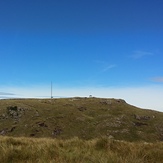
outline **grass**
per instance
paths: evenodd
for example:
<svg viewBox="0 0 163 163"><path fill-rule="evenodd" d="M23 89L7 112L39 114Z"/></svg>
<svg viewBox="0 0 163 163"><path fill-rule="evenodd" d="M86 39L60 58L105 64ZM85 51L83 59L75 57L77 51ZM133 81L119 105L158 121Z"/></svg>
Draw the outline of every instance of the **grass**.
<svg viewBox="0 0 163 163"><path fill-rule="evenodd" d="M33 163L37 162L42 163L50 162L65 163L120 163L163 163L163 143L159 142L155 143L135 142L129 142L123 141L111 140L106 137L99 138L90 140L83 140L76 137L71 139L65 140L54 139L42 138L26 138L22 137L18 138L8 137L0 137L0 162L7 163L11 162L12 163L22 162Z"/></svg>
<svg viewBox="0 0 163 163"><path fill-rule="evenodd" d="M91 98L63 98L59 99L18 99L0 100L0 134L6 136L24 137L49 138L70 139L74 137L79 137L80 139L89 140L103 136L111 136L118 140L135 141L141 141L152 142L159 141L163 140L163 124L162 120L163 116L163 113L155 111L143 109L138 108L134 106L128 104L122 100L113 99ZM137 120L134 115L142 116L146 116L151 117L147 120ZM9 108L13 111L18 112L18 115L15 119L14 115L10 116ZM24 110L19 113L18 111L19 107Z"/></svg>
<svg viewBox="0 0 163 163"><path fill-rule="evenodd" d="M128 104L124 100L114 99L88 98L63 98L61 99L22 99L0 100L0 136L0 149L0 162L7 163L47 163L74 163L133 163L163 163L163 136L163 113L151 110L141 109Z"/></svg>

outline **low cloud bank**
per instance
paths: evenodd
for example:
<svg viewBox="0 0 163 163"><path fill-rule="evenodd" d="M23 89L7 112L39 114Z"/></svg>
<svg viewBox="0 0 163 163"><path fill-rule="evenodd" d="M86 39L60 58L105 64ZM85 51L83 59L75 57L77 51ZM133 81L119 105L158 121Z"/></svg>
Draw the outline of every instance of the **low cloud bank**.
<svg viewBox="0 0 163 163"><path fill-rule="evenodd" d="M0 95L3 95L1 96L6 95L14 95L16 94L5 92L0 92Z"/></svg>
<svg viewBox="0 0 163 163"><path fill-rule="evenodd" d="M162 101L163 93L163 86L151 85L152 86L136 87L90 87L70 88L61 88L53 86L53 96L54 98L63 97L74 97L78 96L83 97L89 97L90 94L94 97L109 98L119 98L123 99L128 103L135 106L147 109L151 109L161 111L163 112L163 99ZM2 88L8 91L5 92L13 92L15 93L11 96L10 94L10 97L15 98L50 98L51 96L51 88L47 86L38 86L40 87L34 86L30 86L32 87L22 87ZM3 96L3 98L8 97L7 95L2 95L1 97Z"/></svg>

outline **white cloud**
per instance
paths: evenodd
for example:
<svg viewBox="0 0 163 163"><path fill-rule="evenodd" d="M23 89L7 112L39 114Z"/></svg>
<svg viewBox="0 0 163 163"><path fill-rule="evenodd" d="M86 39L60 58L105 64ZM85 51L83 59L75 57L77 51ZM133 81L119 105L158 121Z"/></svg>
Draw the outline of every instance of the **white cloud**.
<svg viewBox="0 0 163 163"><path fill-rule="evenodd" d="M95 97L108 98L119 98L123 99L128 103L135 106L147 109L151 109L161 111L163 112L163 99L162 101L163 93L163 86L151 85L152 86L136 87L90 87L70 88L62 88L53 86L53 96L56 97L73 97L77 96L84 97L89 97L89 95L91 95ZM21 87L4 88L9 92L13 92L18 95L12 97L29 98L50 98L51 95L50 86L39 86L33 87L35 86L31 87L25 87L27 88Z"/></svg>
<svg viewBox="0 0 163 163"><path fill-rule="evenodd" d="M108 66L103 69L103 73L104 72L116 67L116 65L114 64L112 64Z"/></svg>
<svg viewBox="0 0 163 163"><path fill-rule="evenodd" d="M97 60L93 62L98 63L96 64L100 65L100 67L103 67L101 71L102 72L104 72L116 67L118 66L115 64L108 64L108 62L100 60Z"/></svg>
<svg viewBox="0 0 163 163"><path fill-rule="evenodd" d="M154 54L150 52L140 51L134 51L134 53L130 56L134 59L139 59L145 56L152 56Z"/></svg>

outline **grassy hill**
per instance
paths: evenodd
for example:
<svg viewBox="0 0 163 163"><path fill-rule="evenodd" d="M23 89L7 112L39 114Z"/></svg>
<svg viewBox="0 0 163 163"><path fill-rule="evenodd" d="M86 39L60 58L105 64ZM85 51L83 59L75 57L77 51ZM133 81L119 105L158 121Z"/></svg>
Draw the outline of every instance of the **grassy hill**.
<svg viewBox="0 0 163 163"><path fill-rule="evenodd" d="M0 100L0 135L7 136L23 137L50 138L68 139L76 137L86 140L98 138L105 136L111 139L130 141L144 141L148 142L163 141L163 113L151 110L137 108L137 107L127 104L124 100L118 99L87 98L81 98L77 97L75 98L47 99L16 99Z"/></svg>

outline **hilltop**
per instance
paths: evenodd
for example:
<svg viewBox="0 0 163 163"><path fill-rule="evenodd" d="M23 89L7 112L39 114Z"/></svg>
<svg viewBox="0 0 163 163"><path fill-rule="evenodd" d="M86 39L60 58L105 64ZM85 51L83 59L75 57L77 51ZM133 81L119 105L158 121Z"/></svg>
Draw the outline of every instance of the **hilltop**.
<svg viewBox="0 0 163 163"><path fill-rule="evenodd" d="M148 142L163 141L163 113L156 111L145 109L141 109L137 107L131 105L127 103L122 99L90 98L84 98L76 97L74 98L48 99L14 99L0 100L0 135L6 136L23 137L51 138L68 139L76 137L87 140L97 138L104 136L108 137L110 139L122 140L131 141L144 141Z"/></svg>

